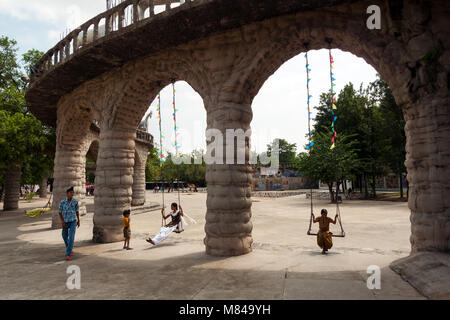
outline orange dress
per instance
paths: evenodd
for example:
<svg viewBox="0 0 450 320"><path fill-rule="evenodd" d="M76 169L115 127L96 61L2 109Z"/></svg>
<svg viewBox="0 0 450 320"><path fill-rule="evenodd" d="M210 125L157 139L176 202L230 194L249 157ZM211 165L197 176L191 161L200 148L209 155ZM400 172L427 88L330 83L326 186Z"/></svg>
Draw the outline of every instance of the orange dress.
<svg viewBox="0 0 450 320"><path fill-rule="evenodd" d="M319 223L319 230L317 236L317 242L318 246L324 250L326 250L331 249L333 245L332 238L332 234L329 230L329 226L333 221L334 220L328 217L321 216L317 219Z"/></svg>

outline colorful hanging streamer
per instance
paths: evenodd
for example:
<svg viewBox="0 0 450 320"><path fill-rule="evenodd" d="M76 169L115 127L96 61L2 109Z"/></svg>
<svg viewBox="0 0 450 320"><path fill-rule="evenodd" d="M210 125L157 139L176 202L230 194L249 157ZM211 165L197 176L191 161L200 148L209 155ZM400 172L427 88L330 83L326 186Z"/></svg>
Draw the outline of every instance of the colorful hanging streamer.
<svg viewBox="0 0 450 320"><path fill-rule="evenodd" d="M336 81L333 70L334 70L334 57L333 59L331 48L329 49L330 65L330 72L331 90L330 88L331 103L332 109L331 107L331 112L333 116L331 127L333 131L333 136L331 142L332 142L331 149L334 149L336 145L337 135L337 133L335 127L335 122L337 121L338 117L336 114L337 107L336 106L336 99L334 87L336 86L335 81Z"/></svg>
<svg viewBox="0 0 450 320"><path fill-rule="evenodd" d="M174 81L172 84L173 92L173 117L174 123L175 145L175 154L178 158L179 150L181 147L178 143L178 139L179 135L178 131L179 127L177 126L176 115L178 109L176 109L176 95L175 85Z"/></svg>
<svg viewBox="0 0 450 320"><path fill-rule="evenodd" d="M314 142L311 139L311 120L310 101L313 95L310 95L310 87L309 85L311 81L310 74L311 71L308 58L308 53L305 54L306 62L307 84L307 97L308 95L307 101L308 121L308 128L309 144L304 148L307 150L312 150L310 149L314 146Z"/></svg>
<svg viewBox="0 0 450 320"><path fill-rule="evenodd" d="M164 161L165 162L166 159L165 158L163 150L163 141L164 137L162 131L161 109L161 101L160 92L158 95L158 101L157 108L159 123L160 141L160 149L159 153L160 161L160 167Z"/></svg>

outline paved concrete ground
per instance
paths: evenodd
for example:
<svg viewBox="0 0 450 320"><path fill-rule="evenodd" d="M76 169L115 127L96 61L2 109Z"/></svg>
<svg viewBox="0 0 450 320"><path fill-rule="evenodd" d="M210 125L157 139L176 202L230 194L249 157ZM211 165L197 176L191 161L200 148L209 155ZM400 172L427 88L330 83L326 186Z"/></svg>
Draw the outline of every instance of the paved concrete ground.
<svg viewBox="0 0 450 320"><path fill-rule="evenodd" d="M158 211L132 216L132 241L133 251L122 251L122 243L104 244L92 244L92 212L83 217L81 228L77 231L74 260L70 263L64 262L64 248L60 230L50 230L51 220L48 215L32 221L22 213L25 207L32 208L42 206L45 201L21 202L21 211L0 214L0 299L424 299L416 290L387 267L392 261L408 255L410 248L409 239L410 231L409 212L406 202L345 201L341 208L347 238L334 238L334 246L328 255L321 255L314 236L306 236L309 219L309 203L304 195L277 199L254 198L253 208L254 252L244 256L224 258L205 256L203 242L206 205L206 194L182 194L182 205L186 212L198 222L179 235L174 234L161 245L152 247L144 241L149 233L153 235L160 229L161 217ZM74 264L81 268L81 290L70 290L66 289L67 267ZM381 269L381 290L368 290L366 284L367 275L366 270L369 265L378 265ZM334 208L327 201L317 200L317 211L325 206L333 216ZM148 201L161 201L160 195L147 192ZM166 202L176 201L176 194L166 195Z"/></svg>

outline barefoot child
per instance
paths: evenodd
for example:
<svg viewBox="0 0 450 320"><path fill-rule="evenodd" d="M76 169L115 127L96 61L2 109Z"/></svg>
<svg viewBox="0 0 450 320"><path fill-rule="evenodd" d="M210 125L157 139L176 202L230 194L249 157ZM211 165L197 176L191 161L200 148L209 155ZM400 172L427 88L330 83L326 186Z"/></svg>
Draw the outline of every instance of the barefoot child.
<svg viewBox="0 0 450 320"><path fill-rule="evenodd" d="M130 214L131 214L130 210L125 210L123 213L124 218L123 219L123 232L125 240L124 241L124 245L123 249L130 250L132 250L133 249L129 247L131 235L130 222Z"/></svg>
<svg viewBox="0 0 450 320"><path fill-rule="evenodd" d="M164 219L171 217L172 221L168 224L160 229L160 231L153 239L151 238L146 239L146 241L154 245L160 243L166 239L173 231L182 229L182 226L180 229L179 225L182 224L183 210L181 206L179 207L179 211L177 203L171 203L171 211L166 217L164 208L161 209L161 213Z"/></svg>
<svg viewBox="0 0 450 320"><path fill-rule="evenodd" d="M330 223L336 224L336 220L338 215L336 214L335 218L333 221L332 219L327 217L327 210L322 208L321 212L321 216L317 218L316 219L313 213L313 222L315 223L319 222L319 230L317 236L317 243L319 247L323 249L322 254L326 254L329 249L333 246L332 238L332 234L329 230L329 227Z"/></svg>

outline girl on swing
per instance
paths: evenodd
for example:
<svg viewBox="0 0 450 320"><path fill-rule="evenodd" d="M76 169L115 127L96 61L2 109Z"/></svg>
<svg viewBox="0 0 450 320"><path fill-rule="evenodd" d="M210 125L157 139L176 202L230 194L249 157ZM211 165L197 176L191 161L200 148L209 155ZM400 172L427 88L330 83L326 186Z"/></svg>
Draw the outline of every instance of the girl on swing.
<svg viewBox="0 0 450 320"><path fill-rule="evenodd" d="M313 223L319 223L319 230L317 234L317 243L322 250L322 254L326 254L328 250L332 248L333 244L332 239L332 232L329 231L329 227L330 223L336 224L337 218L338 216L337 213L334 220L328 217L327 216L327 210L322 208L321 212L321 216L316 219L313 213Z"/></svg>
<svg viewBox="0 0 450 320"><path fill-rule="evenodd" d="M156 245L167 239L169 235L173 232L180 233L184 231L182 226L183 222L183 218L184 214L181 205L179 207L180 210L178 210L178 204L174 202L171 205L171 211L166 217L165 212L165 208L161 208L161 212L164 222L167 218L171 217L171 222L166 225L161 227L160 232L153 238L149 238L145 240L153 245Z"/></svg>

